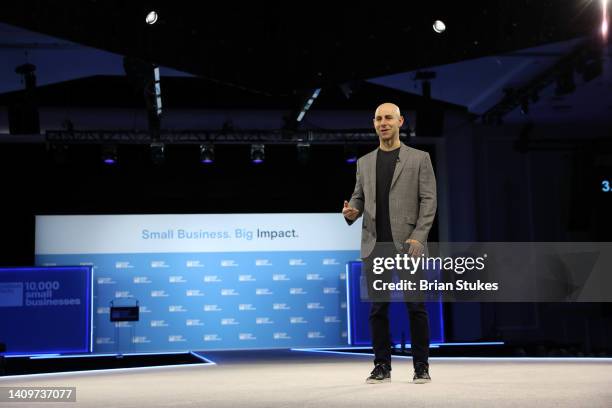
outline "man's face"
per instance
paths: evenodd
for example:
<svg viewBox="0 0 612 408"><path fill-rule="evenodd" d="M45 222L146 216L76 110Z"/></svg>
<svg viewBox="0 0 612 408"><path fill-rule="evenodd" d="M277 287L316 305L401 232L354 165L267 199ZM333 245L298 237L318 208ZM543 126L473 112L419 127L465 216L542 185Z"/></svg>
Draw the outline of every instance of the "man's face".
<svg viewBox="0 0 612 408"><path fill-rule="evenodd" d="M390 104L383 104L376 109L374 120L374 126L377 134L382 141L387 141L399 136L399 132L404 120L400 114L397 106Z"/></svg>

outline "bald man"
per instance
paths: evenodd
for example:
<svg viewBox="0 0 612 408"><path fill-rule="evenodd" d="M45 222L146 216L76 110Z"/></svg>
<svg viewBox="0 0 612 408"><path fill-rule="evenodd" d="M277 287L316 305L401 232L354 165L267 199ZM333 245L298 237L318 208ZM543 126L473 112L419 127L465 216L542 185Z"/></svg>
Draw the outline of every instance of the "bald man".
<svg viewBox="0 0 612 408"><path fill-rule="evenodd" d="M436 211L436 182L429 154L407 146L400 142L400 129L405 121L398 106L391 103L383 103L376 109L373 122L379 141L378 148L362 157L357 161L356 182L351 199L344 202L342 213L350 226L358 217L363 217L361 252L369 293L371 293L373 278L371 265L374 249L384 247L399 252L408 248L409 255L418 256L423 253ZM391 341L388 316L389 301L372 300L369 319L374 355L374 368L366 382L370 384L391 382ZM407 302L410 324L411 342L414 370L413 382L420 384L430 382L428 359L429 353L429 324L427 311L423 302Z"/></svg>

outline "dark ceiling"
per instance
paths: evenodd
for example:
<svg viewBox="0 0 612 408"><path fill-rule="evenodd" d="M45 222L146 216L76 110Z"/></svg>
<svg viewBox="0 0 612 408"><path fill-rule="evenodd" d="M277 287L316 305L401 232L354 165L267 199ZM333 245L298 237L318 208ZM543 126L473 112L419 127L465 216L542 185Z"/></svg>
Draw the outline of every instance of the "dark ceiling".
<svg viewBox="0 0 612 408"><path fill-rule="evenodd" d="M295 91L331 85L500 53L563 40L591 33L597 29L601 17L600 2L585 0L479 0L467 2L447 1L404 1L396 3L356 2L329 2L322 4L284 1L246 2L121 1L69 0L4 2L0 6L0 21L119 54L137 57L224 83L277 96L290 95ZM144 23L146 13L154 8L161 18L154 26ZM431 25L437 19L443 20L448 28L444 34L436 34Z"/></svg>

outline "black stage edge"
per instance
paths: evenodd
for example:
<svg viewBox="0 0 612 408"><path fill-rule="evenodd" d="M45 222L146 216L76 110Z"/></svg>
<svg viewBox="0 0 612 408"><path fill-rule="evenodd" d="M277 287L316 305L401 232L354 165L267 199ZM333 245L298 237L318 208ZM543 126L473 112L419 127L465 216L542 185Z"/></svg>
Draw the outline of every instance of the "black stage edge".
<svg viewBox="0 0 612 408"><path fill-rule="evenodd" d="M97 355L93 354L72 356L71 355L47 357L41 356L33 357L15 357L7 356L4 360L4 372L0 371L0 375L6 376L47 373L112 369L147 367L181 365L212 364L209 360L195 353L187 352L183 353L157 354L139 354Z"/></svg>

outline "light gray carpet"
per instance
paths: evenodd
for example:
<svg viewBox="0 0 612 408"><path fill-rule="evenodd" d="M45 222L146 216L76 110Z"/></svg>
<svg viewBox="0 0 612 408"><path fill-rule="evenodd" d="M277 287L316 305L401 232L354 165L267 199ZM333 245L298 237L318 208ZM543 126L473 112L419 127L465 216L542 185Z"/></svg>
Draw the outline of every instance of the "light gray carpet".
<svg viewBox="0 0 612 408"><path fill-rule="evenodd" d="M387 384L368 385L363 382L371 369L371 356L356 356L283 351L267 352L252 351L247 353L206 353L217 365L110 372L69 373L60 375L13 378L0 378L0 386L77 386L77 403L52 403L53 407L232 407L381 407L496 407L612 407L612 363L608 361L587 362L571 361L520 361L431 359L430 364L433 383L421 385L411 384L412 364L410 359L397 359L393 361L392 382ZM27 405L42 407L50 404L0 403L0 408L13 407L23 408Z"/></svg>

